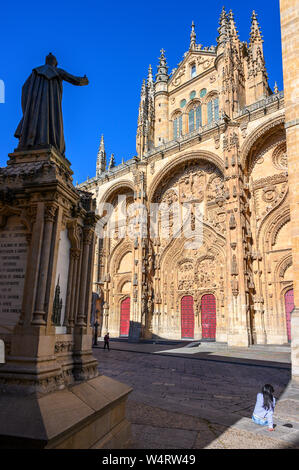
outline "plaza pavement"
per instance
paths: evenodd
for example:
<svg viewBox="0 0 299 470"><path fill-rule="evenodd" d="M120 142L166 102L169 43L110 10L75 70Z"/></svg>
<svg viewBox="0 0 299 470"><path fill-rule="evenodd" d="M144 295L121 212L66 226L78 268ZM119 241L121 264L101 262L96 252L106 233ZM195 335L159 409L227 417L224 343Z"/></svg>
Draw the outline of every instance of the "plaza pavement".
<svg viewBox="0 0 299 470"><path fill-rule="evenodd" d="M103 349L103 343L100 339L97 347L92 350L99 361L99 370L103 374L132 386L133 390L128 399L127 416L132 425L132 449L274 449L299 448L299 397L298 390L288 387L291 375L289 346L254 346L248 349L228 348L226 344L213 343L159 342L129 343L123 340L111 340L110 351ZM275 412L275 431L271 432L254 424L250 419L257 394L265 383L272 383L278 402ZM280 411L280 403L285 404Z"/></svg>

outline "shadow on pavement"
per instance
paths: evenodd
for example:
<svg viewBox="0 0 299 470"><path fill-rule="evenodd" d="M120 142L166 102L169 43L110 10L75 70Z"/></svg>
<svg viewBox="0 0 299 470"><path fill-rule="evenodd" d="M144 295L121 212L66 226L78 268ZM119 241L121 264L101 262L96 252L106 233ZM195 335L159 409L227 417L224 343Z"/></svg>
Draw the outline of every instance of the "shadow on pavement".
<svg viewBox="0 0 299 470"><path fill-rule="evenodd" d="M279 402L289 383L291 375L290 365L284 357L281 361L271 359L271 350L267 359L265 351L262 359L257 359L258 351L254 351L255 358L233 356L239 352L229 350L229 356L223 356L223 351L205 351L201 353L185 354L180 350L189 344L184 341L169 341L158 339L131 344L124 339L114 338L111 342L111 350L109 355L101 349L102 343L94 351L100 363L100 369L102 373L134 387L128 401L127 410L128 418L132 424L133 441L132 448L153 449L250 448L299 448L299 422L294 422L286 416L273 420L277 425L275 431L271 432L253 423L251 417L257 394L265 383L272 383L275 389L275 395ZM174 353L165 352L171 350L175 349Z"/></svg>

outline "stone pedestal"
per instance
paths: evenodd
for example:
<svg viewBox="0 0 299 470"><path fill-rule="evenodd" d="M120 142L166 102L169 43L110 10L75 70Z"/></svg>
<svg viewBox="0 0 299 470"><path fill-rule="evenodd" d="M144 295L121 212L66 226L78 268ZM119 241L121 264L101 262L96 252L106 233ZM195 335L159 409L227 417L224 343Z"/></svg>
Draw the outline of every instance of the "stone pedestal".
<svg viewBox="0 0 299 470"><path fill-rule="evenodd" d="M33 448L60 449L123 448L128 446L130 442L130 426L125 417L125 408L128 391L128 387L107 377L99 376L93 379L76 384L48 394L22 396L5 394L1 396L0 423L0 449L20 449Z"/></svg>
<svg viewBox="0 0 299 470"><path fill-rule="evenodd" d="M92 354L92 328L90 322L92 295L92 269L94 260L94 229L98 218L94 212L95 206L90 194L75 189L72 183L70 163L52 147L44 149L11 153L7 167L0 169L0 215L0 337L5 343L5 364L0 364L0 439L2 447L43 448L79 448L102 447L106 445L122 448L129 439L129 425L125 419L125 402L130 389L126 386L99 375L97 361Z"/></svg>

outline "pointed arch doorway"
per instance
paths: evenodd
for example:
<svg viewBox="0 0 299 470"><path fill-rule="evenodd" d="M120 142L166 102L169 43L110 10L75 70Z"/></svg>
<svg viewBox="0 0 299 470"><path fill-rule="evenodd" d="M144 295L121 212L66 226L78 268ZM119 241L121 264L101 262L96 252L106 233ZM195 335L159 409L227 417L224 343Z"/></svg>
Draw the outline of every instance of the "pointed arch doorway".
<svg viewBox="0 0 299 470"><path fill-rule="evenodd" d="M205 339L216 340L216 300L214 294L207 294L202 296L201 303L201 311L202 333L202 338Z"/></svg>
<svg viewBox="0 0 299 470"><path fill-rule="evenodd" d="M122 301L120 307L120 336L127 336L129 335L130 321L130 297L128 297Z"/></svg>
<svg viewBox="0 0 299 470"><path fill-rule="evenodd" d="M187 338L193 339L194 337L194 310L193 303L194 305L193 297L191 296L184 296L181 300L181 338L184 339L189 339Z"/></svg>

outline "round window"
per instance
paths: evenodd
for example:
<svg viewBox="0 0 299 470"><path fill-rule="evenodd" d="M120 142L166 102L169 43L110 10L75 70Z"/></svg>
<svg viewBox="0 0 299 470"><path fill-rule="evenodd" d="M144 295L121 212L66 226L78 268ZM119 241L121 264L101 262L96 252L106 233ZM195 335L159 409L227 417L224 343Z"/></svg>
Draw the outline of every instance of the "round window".
<svg viewBox="0 0 299 470"><path fill-rule="evenodd" d="M207 91L204 87L200 92L200 97L202 98L206 95Z"/></svg>
<svg viewBox="0 0 299 470"><path fill-rule="evenodd" d="M196 95L196 91L192 91L190 94L190 100L194 99Z"/></svg>

